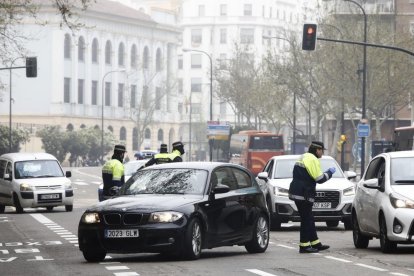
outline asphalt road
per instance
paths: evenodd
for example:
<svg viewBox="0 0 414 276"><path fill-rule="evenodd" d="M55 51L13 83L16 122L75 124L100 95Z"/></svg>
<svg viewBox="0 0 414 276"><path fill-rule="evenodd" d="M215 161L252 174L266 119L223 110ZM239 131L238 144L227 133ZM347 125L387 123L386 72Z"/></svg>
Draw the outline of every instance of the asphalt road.
<svg viewBox="0 0 414 276"><path fill-rule="evenodd" d="M100 168L88 167L84 168L70 168L73 175L71 179L75 190L74 210L67 213L63 207L57 207L51 213L43 209L28 209L22 214L15 214L14 208L7 207L5 213L0 215L0 275L23 275L44 276L57 275L61 276L72 275L109 275L120 276L143 275L213 275L238 276L313 275L414 275L414 246L399 246L395 254L384 254L380 251L378 239L371 241L368 249L354 249L351 231L345 231L342 224L333 229L329 229L322 223L318 223L318 233L321 241L331 246L330 250L315 254L298 254L299 227L297 223L282 224L282 231L271 231L269 249L264 254L248 254L244 247L235 246L204 250L200 259L195 261L182 261L178 259L164 257L158 254L132 254L124 255L110 254L103 263L87 263L78 248L77 239L77 228L80 217L85 208L97 202L97 189L100 182Z"/></svg>

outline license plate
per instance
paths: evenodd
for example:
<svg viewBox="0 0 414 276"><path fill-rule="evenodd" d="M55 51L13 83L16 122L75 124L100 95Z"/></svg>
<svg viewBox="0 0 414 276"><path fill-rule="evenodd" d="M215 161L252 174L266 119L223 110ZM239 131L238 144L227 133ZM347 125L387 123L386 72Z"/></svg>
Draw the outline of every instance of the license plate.
<svg viewBox="0 0 414 276"><path fill-rule="evenodd" d="M112 230L106 229L105 232L105 238L126 238L139 237L139 230L137 229L124 229Z"/></svg>
<svg viewBox="0 0 414 276"><path fill-rule="evenodd" d="M44 200L53 199L60 199L60 194L41 194L40 197L40 199Z"/></svg>
<svg viewBox="0 0 414 276"><path fill-rule="evenodd" d="M331 202L314 202L313 204L313 208L331 208Z"/></svg>

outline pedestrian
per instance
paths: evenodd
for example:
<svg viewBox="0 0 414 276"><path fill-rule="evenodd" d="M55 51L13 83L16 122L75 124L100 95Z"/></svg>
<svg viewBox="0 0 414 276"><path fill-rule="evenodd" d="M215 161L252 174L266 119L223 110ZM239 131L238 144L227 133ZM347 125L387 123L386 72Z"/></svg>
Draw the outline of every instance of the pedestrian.
<svg viewBox="0 0 414 276"><path fill-rule="evenodd" d="M113 154L111 160L108 160L104 165L102 169L103 187L103 194L101 199L106 199L114 195L115 195L117 189L123 185L125 181L124 180L124 167L123 162L126 150L124 145L115 145Z"/></svg>
<svg viewBox="0 0 414 276"><path fill-rule="evenodd" d="M161 144L160 149L160 153L156 154L145 164L138 169L139 170L146 167L150 166L154 164L160 164L174 162L182 162L182 160L181 155L184 154L184 147L183 143L179 142L175 142L174 144L173 142L173 149L171 153L168 153L168 149L166 144Z"/></svg>
<svg viewBox="0 0 414 276"><path fill-rule="evenodd" d="M312 141L308 149L308 152L303 154L295 164L293 171L293 179L290 184L289 193L289 198L295 202L301 219L300 226L300 236L299 253L316 253L322 250L326 250L330 247L321 243L317 235L314 218L312 213L313 203L315 200L316 188L316 184L320 184L325 182L330 179L336 170L333 166L323 173L321 169L320 160L325 150L323 142L318 141Z"/></svg>

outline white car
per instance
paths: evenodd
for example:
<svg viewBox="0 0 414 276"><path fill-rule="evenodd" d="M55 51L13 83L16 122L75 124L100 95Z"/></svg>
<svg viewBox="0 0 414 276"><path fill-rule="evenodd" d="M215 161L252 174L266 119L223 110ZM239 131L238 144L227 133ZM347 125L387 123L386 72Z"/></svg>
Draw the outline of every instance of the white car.
<svg viewBox="0 0 414 276"><path fill-rule="evenodd" d="M355 184L349 180L356 177L356 172L348 171L343 172L335 159L329 156L324 156L320 159L322 171L326 171L329 167L335 167L336 171L331 179L324 183L316 185L316 195L313 210L315 221L325 221L328 227L337 227L340 221L342 221L346 230L352 229L351 213ZM273 230L280 229L281 223L285 223L291 221L300 221L300 217L294 202L288 198L288 192L292 178L293 169L295 162L299 159L300 155L282 155L272 157L265 166L262 172L259 173L257 179L262 188L266 196L269 211L271 215L271 226Z"/></svg>
<svg viewBox="0 0 414 276"><path fill-rule="evenodd" d="M414 244L414 151L400 151L379 154L371 160L363 176L357 185L352 213L353 227L353 240L356 248L367 248L371 238L379 238L382 252L387 253L395 251L398 243L405 244Z"/></svg>
<svg viewBox="0 0 414 276"><path fill-rule="evenodd" d="M65 211L72 211L73 207L73 189L70 181L68 178L72 176L70 171L64 172L59 162L53 155L46 153L8 153L0 156L0 213L4 213L6 206L14 206L17 213L22 213L24 208L31 208L44 207L49 211L58 206L65 206Z"/></svg>

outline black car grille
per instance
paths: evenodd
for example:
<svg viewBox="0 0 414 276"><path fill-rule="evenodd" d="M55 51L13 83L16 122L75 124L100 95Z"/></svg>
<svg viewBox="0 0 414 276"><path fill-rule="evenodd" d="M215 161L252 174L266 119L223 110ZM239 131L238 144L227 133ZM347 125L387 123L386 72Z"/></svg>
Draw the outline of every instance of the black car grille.
<svg viewBox="0 0 414 276"><path fill-rule="evenodd" d="M138 225L140 224L143 217L143 215L139 213L109 213L103 215L105 224L108 225Z"/></svg>
<svg viewBox="0 0 414 276"><path fill-rule="evenodd" d="M315 198L315 202L331 202L331 208L336 208L338 205L340 201L340 192L338 191L330 191L318 190L316 193Z"/></svg>

